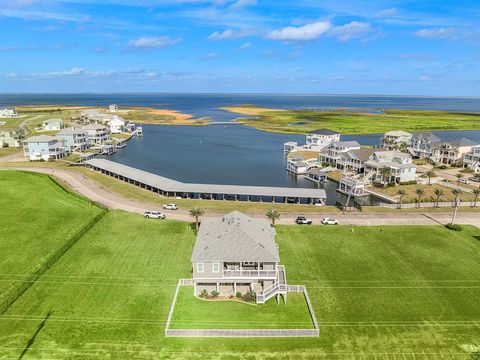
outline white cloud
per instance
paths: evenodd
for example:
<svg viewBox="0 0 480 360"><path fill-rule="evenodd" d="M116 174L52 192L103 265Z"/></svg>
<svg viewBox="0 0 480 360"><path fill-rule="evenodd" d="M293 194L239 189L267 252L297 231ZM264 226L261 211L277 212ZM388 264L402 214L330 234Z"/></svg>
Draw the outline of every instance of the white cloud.
<svg viewBox="0 0 480 360"><path fill-rule="evenodd" d="M259 30L253 29L241 29L239 30L227 29L222 32L218 32L218 31L212 33L208 38L208 39L213 40L223 40L236 39L244 37L252 36L257 35L259 34Z"/></svg>
<svg viewBox="0 0 480 360"><path fill-rule="evenodd" d="M395 16L399 14L399 12L397 8L387 8L389 9L384 9L380 11L379 10L376 14L377 17L391 17Z"/></svg>
<svg viewBox="0 0 480 360"><path fill-rule="evenodd" d="M345 42L357 38L361 37L367 34L371 31L371 23L353 21L349 23L341 26L336 26L330 30L329 29L328 35L337 37L341 41Z"/></svg>
<svg viewBox="0 0 480 360"><path fill-rule="evenodd" d="M172 38L168 36L162 36L158 37L141 37L137 39L129 40L128 47L136 49L155 49L162 48L173 45L181 41L181 39L177 38Z"/></svg>
<svg viewBox="0 0 480 360"><path fill-rule="evenodd" d="M258 0L236 0L231 6L231 8L235 9L236 8L240 8L248 6L256 5L257 1Z"/></svg>
<svg viewBox="0 0 480 360"><path fill-rule="evenodd" d="M416 37L427 38L432 38L441 39L450 38L454 38L457 36L457 32L455 29L451 28L435 28L431 29L422 29L415 32Z"/></svg>
<svg viewBox="0 0 480 360"><path fill-rule="evenodd" d="M253 45L250 43L248 42L243 44L238 48L241 50L245 50L250 49Z"/></svg>
<svg viewBox="0 0 480 360"><path fill-rule="evenodd" d="M209 53L208 53L201 58L201 60L209 60L217 58L221 56L223 54L216 52L211 52Z"/></svg>
<svg viewBox="0 0 480 360"><path fill-rule="evenodd" d="M426 75L423 75L419 77L418 80L421 81L428 81L432 80L430 76Z"/></svg>
<svg viewBox="0 0 480 360"><path fill-rule="evenodd" d="M320 21L312 23L297 27L291 26L271 31L267 36L267 38L274 40L298 42L315 40L328 31L331 27L330 21Z"/></svg>

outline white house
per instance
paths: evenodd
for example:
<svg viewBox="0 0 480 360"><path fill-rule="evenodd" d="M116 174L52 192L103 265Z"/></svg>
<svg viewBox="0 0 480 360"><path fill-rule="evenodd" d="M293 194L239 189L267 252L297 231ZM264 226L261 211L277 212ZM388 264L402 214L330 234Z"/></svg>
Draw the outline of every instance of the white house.
<svg viewBox="0 0 480 360"><path fill-rule="evenodd" d="M397 149L403 146L408 146L411 144L412 134L404 131L390 131L386 132L381 140L380 146L384 148L391 149Z"/></svg>
<svg viewBox="0 0 480 360"><path fill-rule="evenodd" d="M291 159L287 161L287 170L294 173L298 175L300 174L304 174L309 166L308 162L301 161L297 159Z"/></svg>
<svg viewBox="0 0 480 360"><path fill-rule="evenodd" d="M447 141L442 141L436 144L432 149L432 153L430 159L436 163L449 165L456 164L462 164L464 156L468 153L472 151L473 147L478 144L469 139L461 137L463 138L454 139Z"/></svg>
<svg viewBox="0 0 480 360"><path fill-rule="evenodd" d="M52 131L61 130L63 127L64 123L62 119L58 118L51 118L53 119L49 119L42 122L42 130L45 131Z"/></svg>
<svg viewBox="0 0 480 360"><path fill-rule="evenodd" d="M70 152L76 151L78 152L86 150L90 145L88 141L87 131L82 129L71 127L73 128L66 128L61 130L56 136L64 140L66 149Z"/></svg>
<svg viewBox="0 0 480 360"><path fill-rule="evenodd" d="M118 105L116 104L110 104L109 107L109 111L112 112L117 112L118 110Z"/></svg>
<svg viewBox="0 0 480 360"><path fill-rule="evenodd" d="M351 150L355 150L360 149L360 144L356 141L337 141L332 143L322 150L319 157L321 162L326 162L335 166L340 159L340 154L345 153Z"/></svg>
<svg viewBox="0 0 480 360"><path fill-rule="evenodd" d="M392 151L377 151L370 156L368 161L365 162L365 171L366 175L365 178L370 179L370 178L375 182L391 182L402 183L416 180L416 167L413 163L410 155L399 151L394 150ZM381 169L388 168L389 170L389 174L385 179L381 174Z"/></svg>
<svg viewBox="0 0 480 360"><path fill-rule="evenodd" d="M338 154L338 158L336 162L336 168L342 170L349 171L355 174L360 174L364 173L365 162L369 160L371 155L377 151L380 151L384 149L367 148L365 149L358 149L350 150L346 152L341 152Z"/></svg>
<svg viewBox="0 0 480 360"><path fill-rule="evenodd" d="M306 136L306 148L313 150L321 150L332 143L340 141L340 133L322 128L324 129L319 129L311 131Z"/></svg>
<svg viewBox="0 0 480 360"><path fill-rule="evenodd" d="M10 131L0 132L0 148L7 147L20 147L22 143L23 133L21 130L8 130Z"/></svg>
<svg viewBox="0 0 480 360"><path fill-rule="evenodd" d="M111 133L121 133L125 127L125 121L124 119L120 117L115 115L108 123L110 130Z"/></svg>
<svg viewBox="0 0 480 360"><path fill-rule="evenodd" d="M14 109L1 109L0 112L0 118L14 118L18 116L18 114L16 110Z"/></svg>
<svg viewBox="0 0 480 360"><path fill-rule="evenodd" d="M480 172L480 145L477 145L472 148L471 152L465 154L463 161L463 167L472 169L475 172Z"/></svg>
<svg viewBox="0 0 480 360"><path fill-rule="evenodd" d="M102 144L107 141L111 139L110 129L107 127L103 125L97 124L90 124L82 127L82 131L83 129L87 134L87 136L89 144L93 145L98 144Z"/></svg>
<svg viewBox="0 0 480 360"><path fill-rule="evenodd" d="M422 159L424 158L429 159L433 152L433 148L437 147L441 141L438 137L431 133L416 133L412 135L410 147L408 149L410 153L411 153L413 157Z"/></svg>
<svg viewBox="0 0 480 360"><path fill-rule="evenodd" d="M24 151L25 159L33 161L44 160L46 161L50 159L56 160L64 158L67 154L65 146L64 140L60 138L46 135L40 135L38 136L34 136L29 138L24 141Z"/></svg>

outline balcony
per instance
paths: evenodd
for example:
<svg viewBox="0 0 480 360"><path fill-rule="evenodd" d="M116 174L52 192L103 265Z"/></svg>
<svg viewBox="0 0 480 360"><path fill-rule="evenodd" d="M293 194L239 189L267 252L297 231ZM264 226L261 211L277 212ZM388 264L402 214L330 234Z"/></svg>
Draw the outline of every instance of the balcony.
<svg viewBox="0 0 480 360"><path fill-rule="evenodd" d="M277 275L277 271L275 270L223 270L223 277L226 278L271 278L276 279Z"/></svg>

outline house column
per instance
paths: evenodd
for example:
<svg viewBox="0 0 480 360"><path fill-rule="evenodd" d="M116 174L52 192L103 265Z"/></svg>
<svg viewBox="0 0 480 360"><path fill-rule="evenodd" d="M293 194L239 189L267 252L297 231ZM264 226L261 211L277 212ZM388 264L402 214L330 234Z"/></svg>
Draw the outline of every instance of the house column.
<svg viewBox="0 0 480 360"><path fill-rule="evenodd" d="M257 262L257 267L258 277L260 277L260 262Z"/></svg>
<svg viewBox="0 0 480 360"><path fill-rule="evenodd" d="M236 282L234 282L233 284L234 292L235 297L236 296L237 290L236 286Z"/></svg>
<svg viewBox="0 0 480 360"><path fill-rule="evenodd" d="M219 292L219 284L217 281L216 286L216 291Z"/></svg>
<svg viewBox="0 0 480 360"><path fill-rule="evenodd" d="M194 296L197 296L197 284L198 283L194 282Z"/></svg>

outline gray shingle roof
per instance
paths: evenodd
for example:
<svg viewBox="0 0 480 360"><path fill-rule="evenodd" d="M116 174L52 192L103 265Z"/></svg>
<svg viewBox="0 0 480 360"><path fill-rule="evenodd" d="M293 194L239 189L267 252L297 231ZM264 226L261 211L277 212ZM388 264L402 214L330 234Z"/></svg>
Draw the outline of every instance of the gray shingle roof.
<svg viewBox="0 0 480 360"><path fill-rule="evenodd" d="M421 133L417 133L413 134L413 138L422 139L426 139L430 141L440 141L440 138L433 134L429 132L419 132Z"/></svg>
<svg viewBox="0 0 480 360"><path fill-rule="evenodd" d="M61 130L56 134L59 135L64 135L81 134L85 134L85 130L83 130L79 128L65 128Z"/></svg>
<svg viewBox="0 0 480 360"><path fill-rule="evenodd" d="M471 146L478 145L477 143L467 138L463 137L459 138L455 138L445 142L448 143L452 145L461 147L464 146Z"/></svg>
<svg viewBox="0 0 480 360"><path fill-rule="evenodd" d="M99 130L106 129L107 127L103 125L99 124L89 124L84 126L83 125L82 129L87 130Z"/></svg>
<svg viewBox="0 0 480 360"><path fill-rule="evenodd" d="M33 136L29 138L24 141L26 143L42 143L54 141L58 141L59 139L55 137L47 135L39 135L37 136Z"/></svg>
<svg viewBox="0 0 480 360"><path fill-rule="evenodd" d="M235 211L220 218L207 219L203 220L198 234L192 255L192 261L202 261L261 262L279 262L279 257L278 249L275 240L276 230L271 227L269 222L265 220L251 218L237 211Z"/></svg>
<svg viewBox="0 0 480 360"><path fill-rule="evenodd" d="M338 147L360 147L360 144L356 141L340 141L332 143L333 146Z"/></svg>

